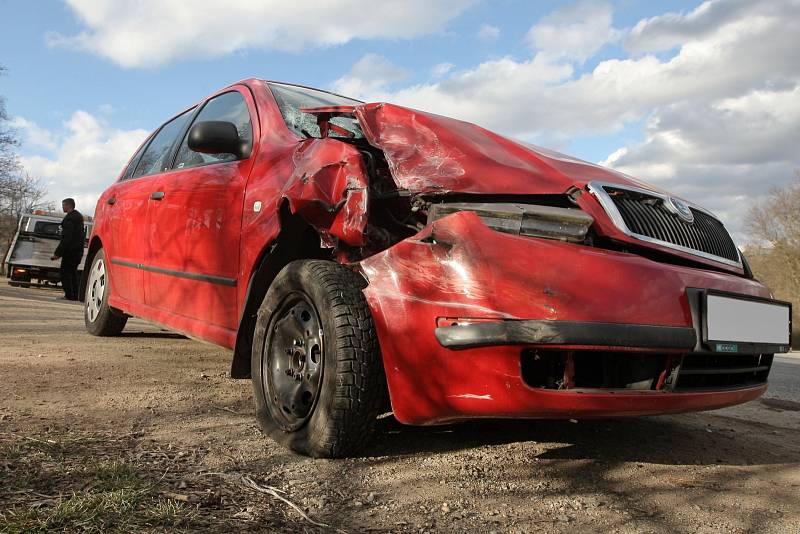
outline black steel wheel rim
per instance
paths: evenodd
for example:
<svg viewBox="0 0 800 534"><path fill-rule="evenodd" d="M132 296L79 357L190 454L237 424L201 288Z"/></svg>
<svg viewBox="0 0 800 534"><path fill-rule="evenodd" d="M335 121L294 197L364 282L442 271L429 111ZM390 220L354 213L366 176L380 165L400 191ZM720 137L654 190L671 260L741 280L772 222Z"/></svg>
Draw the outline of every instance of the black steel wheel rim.
<svg viewBox="0 0 800 534"><path fill-rule="evenodd" d="M306 423L312 414L317 402L322 382L324 352L322 323L314 306L305 294L298 292L293 292L286 297L273 315L270 325L265 350L266 357L262 362L262 376L266 377L266 396L276 421L284 431L293 431L299 429Z"/></svg>

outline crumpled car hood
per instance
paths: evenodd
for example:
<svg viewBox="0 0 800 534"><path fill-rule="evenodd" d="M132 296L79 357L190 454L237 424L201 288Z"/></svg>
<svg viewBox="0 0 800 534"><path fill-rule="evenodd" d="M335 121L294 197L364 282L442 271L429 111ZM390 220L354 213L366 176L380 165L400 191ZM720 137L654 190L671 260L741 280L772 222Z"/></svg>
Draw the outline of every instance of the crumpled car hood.
<svg viewBox="0 0 800 534"><path fill-rule="evenodd" d="M450 192L492 194L560 194L574 186L581 187L586 183L594 180L658 190L627 175L539 147L504 137L471 123L386 103L369 103L352 108L368 142L384 152L393 178L399 187L414 193L445 193Z"/></svg>
<svg viewBox="0 0 800 534"><path fill-rule="evenodd" d="M326 121L335 116L355 116L368 143L383 152L391 178L397 187L413 195L459 193L494 195L561 195L574 188L583 189L589 181L598 181L658 190L627 175L555 152L501 136L471 123L386 103L369 103L356 106L340 106L300 109L316 115L322 131L335 127ZM294 171L284 185L281 197L288 200L292 213L300 213L316 228L327 245L333 246L336 239L355 247L365 246L369 206L370 180L357 145L326 136L319 138L310 138L297 145L292 156ZM596 207L578 203L588 212L596 214Z"/></svg>

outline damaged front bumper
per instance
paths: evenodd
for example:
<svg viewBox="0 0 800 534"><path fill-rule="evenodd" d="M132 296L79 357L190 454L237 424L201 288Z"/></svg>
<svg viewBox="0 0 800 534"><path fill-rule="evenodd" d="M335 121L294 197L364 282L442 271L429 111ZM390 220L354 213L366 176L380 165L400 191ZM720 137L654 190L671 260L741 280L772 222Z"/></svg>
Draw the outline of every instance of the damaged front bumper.
<svg viewBox="0 0 800 534"><path fill-rule="evenodd" d="M369 284L364 292L374 314L395 417L407 424L433 424L474 417L581 418L684 412L718 408L751 400L764 393L773 352L780 352L781 346L749 346L735 354L719 354L704 345L698 308L702 292L708 289L768 299L769 291L756 281L724 273L661 263L636 255L546 239L516 236L492 231L472 212L458 212L436 221L419 233L360 263Z"/></svg>

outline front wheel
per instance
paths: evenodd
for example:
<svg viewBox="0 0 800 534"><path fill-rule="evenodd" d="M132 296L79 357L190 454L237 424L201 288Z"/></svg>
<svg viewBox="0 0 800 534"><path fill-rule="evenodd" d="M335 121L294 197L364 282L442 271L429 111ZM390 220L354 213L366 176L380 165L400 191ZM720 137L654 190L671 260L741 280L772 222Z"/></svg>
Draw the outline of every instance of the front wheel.
<svg viewBox="0 0 800 534"><path fill-rule="evenodd" d="M359 275L336 263L316 259L291 262L275 278L261 305L255 329L251 362L256 416L264 432L281 444L297 452L315 457L339 457L351 455L363 447L370 436L385 396L385 382L378 342L370 310L362 292L365 282Z"/></svg>
<svg viewBox="0 0 800 534"><path fill-rule="evenodd" d="M86 330L91 334L97 336L114 336L120 334L124 328L128 317L121 312L109 306L108 301L110 293L109 275L106 266L105 257L103 249L99 249L93 258L86 288L84 315Z"/></svg>

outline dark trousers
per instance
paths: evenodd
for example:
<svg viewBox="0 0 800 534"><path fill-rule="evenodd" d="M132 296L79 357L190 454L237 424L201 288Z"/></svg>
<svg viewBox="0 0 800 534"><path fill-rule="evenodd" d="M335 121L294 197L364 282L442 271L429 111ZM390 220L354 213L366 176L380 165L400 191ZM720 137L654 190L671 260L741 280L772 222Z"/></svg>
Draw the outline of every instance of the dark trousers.
<svg viewBox="0 0 800 534"><path fill-rule="evenodd" d="M62 286L65 294L65 298L72 300L79 300L79 282L77 274L77 268L83 256L83 252L81 249L80 253L68 253L61 258L60 275Z"/></svg>

